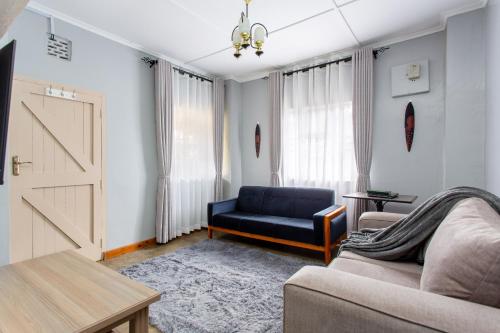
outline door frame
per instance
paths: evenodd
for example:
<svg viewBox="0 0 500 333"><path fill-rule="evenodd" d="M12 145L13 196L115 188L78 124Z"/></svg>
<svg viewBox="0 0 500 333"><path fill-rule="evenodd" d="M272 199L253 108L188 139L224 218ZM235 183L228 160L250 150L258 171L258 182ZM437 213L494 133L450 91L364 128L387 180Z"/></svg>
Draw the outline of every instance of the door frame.
<svg viewBox="0 0 500 333"><path fill-rule="evenodd" d="M101 99L101 104L101 177L102 181L101 184L102 190L101 225L102 239L101 250L101 260L103 259L104 253L107 249L107 135L106 100L105 95L99 92L59 83L43 80L33 79L23 75L15 74L12 82L18 81L42 85L56 89L63 89L67 91L72 91L93 95ZM9 180L6 187L8 192L8 209L9 231L9 263L12 263L12 244L13 240L11 236L12 214L11 215L13 195L11 185L13 175L12 171L13 169L11 157L12 152L11 131L11 119L13 112L11 103L11 108L9 118L9 123L6 156L7 161L5 171L9 173L8 178Z"/></svg>

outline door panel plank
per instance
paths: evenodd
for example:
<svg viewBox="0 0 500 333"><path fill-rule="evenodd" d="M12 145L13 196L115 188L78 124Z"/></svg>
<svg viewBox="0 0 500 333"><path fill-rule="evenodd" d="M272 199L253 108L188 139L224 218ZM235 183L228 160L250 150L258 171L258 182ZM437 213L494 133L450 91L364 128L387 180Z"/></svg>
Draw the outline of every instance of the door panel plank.
<svg viewBox="0 0 500 333"><path fill-rule="evenodd" d="M36 174L32 176L27 175L26 178L32 185L32 188L61 187L73 185L76 186L94 184L96 181L96 177L92 175L85 173L72 173L62 174L58 174L48 175L45 176Z"/></svg>
<svg viewBox="0 0 500 333"><path fill-rule="evenodd" d="M45 224L46 222L44 217L35 210L31 209L32 214L33 232L33 257L41 256L46 254L45 245Z"/></svg>
<svg viewBox="0 0 500 333"><path fill-rule="evenodd" d="M11 260L20 260L32 257L33 253L33 249L31 245L33 241L32 212L26 209L22 200L11 200L10 208L11 206L12 217L16 216L16 222L11 224L10 232L11 234ZM16 142L32 142L32 118L34 117L24 110L21 109L16 112L10 112L10 119L11 127L9 130L9 143ZM22 161L31 161L32 155L32 146L29 144L20 146L14 150L10 150L11 156L18 155ZM13 94L11 103L14 105L20 105L22 96ZM11 192L16 191L19 187L16 182L11 182ZM29 171L30 165L20 168L24 172ZM10 165L11 157L6 160L6 165ZM12 130L12 125L16 125L16 130ZM9 168L7 172L12 173L12 169ZM36 102L41 104L41 100Z"/></svg>
<svg viewBox="0 0 500 333"><path fill-rule="evenodd" d="M75 141L76 145L80 150L81 156L91 163L92 163L91 159L85 154L84 143L83 141L84 139L84 112L85 103L74 103L73 117L72 124L73 124L72 129L72 133L75 133ZM67 161L68 168L67 171L69 172L73 171L75 172L79 171L79 167L72 158L68 154Z"/></svg>
<svg viewBox="0 0 500 333"><path fill-rule="evenodd" d="M31 191L22 194L23 199L24 199L54 225L66 234L78 245L82 247L88 247L93 246L89 239L78 230L72 226L72 225L65 216L58 212L55 208L48 204Z"/></svg>
<svg viewBox="0 0 500 333"><path fill-rule="evenodd" d="M73 158L80 166L84 171L93 171L93 167L78 151L75 147L72 139L59 132L54 124L55 122L50 116L44 113L39 111L36 107L26 100L23 100L22 103L26 108L32 112L35 116L45 127L48 132L60 143L64 146L64 148Z"/></svg>
<svg viewBox="0 0 500 333"><path fill-rule="evenodd" d="M78 204L75 208L76 216L78 216L77 220L77 224L80 231L87 235L88 239L93 239L94 235L93 221L92 198L92 186L77 186L75 190L76 194L76 200Z"/></svg>
<svg viewBox="0 0 500 333"><path fill-rule="evenodd" d="M102 255L102 240L104 236L104 201L101 183L103 176L103 130L101 112L103 95L75 90L78 97L76 101L44 96L46 87L63 88L53 83L14 78L9 137L9 150L12 155L18 155L22 161L31 161L34 163L23 165L18 176L11 176L10 182L11 198L11 263L67 249L72 249L94 260L100 259Z"/></svg>

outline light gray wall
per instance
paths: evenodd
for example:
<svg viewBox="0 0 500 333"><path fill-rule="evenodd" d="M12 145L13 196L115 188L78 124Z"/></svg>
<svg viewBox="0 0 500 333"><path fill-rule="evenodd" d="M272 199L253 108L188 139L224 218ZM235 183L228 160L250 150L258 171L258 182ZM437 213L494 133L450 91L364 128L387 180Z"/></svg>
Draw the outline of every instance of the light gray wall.
<svg viewBox="0 0 500 333"><path fill-rule="evenodd" d="M485 135L486 117L485 100L486 96L485 65L484 10L483 9L452 17L448 20L446 44L446 106L445 117L446 121L444 151L444 184L445 188L463 185L485 188Z"/></svg>
<svg viewBox="0 0 500 333"><path fill-rule="evenodd" d="M486 75L486 85L487 89L486 94L487 115L486 136L486 188L500 197L500 94L500 33L500 0L490 0L486 9L486 66L487 70Z"/></svg>
<svg viewBox="0 0 500 333"><path fill-rule="evenodd" d="M225 130L227 142L225 144L228 149L224 152L229 154L229 158L225 159L229 162L224 173L224 198L231 198L236 197L242 184L242 172L240 136L241 132L240 132L242 108L242 95L241 84L233 80L227 80L225 83L225 125L227 125L227 129Z"/></svg>
<svg viewBox="0 0 500 333"><path fill-rule="evenodd" d="M154 114L154 77L153 70L144 65L139 59L145 54L63 22L56 20L56 33L73 41L73 58L71 62L59 60L46 54L46 34L48 27L46 18L25 10L16 20L9 31L9 37L17 39L18 43L15 72L32 78L66 84L101 92L106 96L107 102L106 110L107 116L107 186L108 190L107 207L107 248L114 248L153 237L155 233L154 222L156 182L157 177ZM0 234L4 235L9 217L2 210ZM5 200L8 188L4 186L0 190L0 207L7 207Z"/></svg>
<svg viewBox="0 0 500 333"><path fill-rule="evenodd" d="M418 203L442 189L444 120L445 33L443 32L393 45L374 62L374 146L372 170L372 188L388 189L402 193L415 194L419 196ZM241 128L241 160L244 185L270 185L270 111L266 80L259 79L242 84L243 93L242 97L243 109ZM398 98L391 98L391 67L426 58L430 59L430 77L431 93ZM409 99L414 103L416 115L416 132L411 154L406 151L404 131L404 111ZM255 156L254 141L254 129L257 121L261 124L262 135L261 156L258 160ZM407 212L415 206L387 205L388 210Z"/></svg>
<svg viewBox="0 0 500 333"><path fill-rule="evenodd" d="M271 177L270 166L270 133L271 121L270 104L267 91L268 83L266 79L260 79L242 83L242 114L240 130L241 134L240 138L241 148L242 180L243 185L256 185L269 186ZM260 157L256 158L255 145L255 128L257 123L260 123L261 133Z"/></svg>
<svg viewBox="0 0 500 333"><path fill-rule="evenodd" d="M407 205L387 205L387 210L405 212L410 211L413 207L442 189L442 185L444 118L445 36L443 32L434 34L393 45L374 62L374 126L372 171L371 169L372 188L379 189L386 189L405 194L414 194L419 196L418 200L413 206ZM430 73L430 92L411 96L392 98L391 89L391 67L404 64L423 59L429 59ZM404 123L404 115L406 106L409 101L413 103L415 110L415 134L411 152L407 151L405 140Z"/></svg>
<svg viewBox="0 0 500 333"><path fill-rule="evenodd" d="M483 12L479 10L450 19L448 30L393 45L374 62L374 118L373 157L371 174L372 188L392 190L401 193L418 195L418 200L412 205L387 205L389 211L408 212L432 195L450 186L465 185L484 186L484 77L484 66L480 59L484 58L481 24ZM243 84L242 158L243 184L269 185L269 134L270 112L267 93L267 81L255 80ZM430 93L394 98L391 93L391 67L424 59L430 59ZM416 116L416 127L412 151L407 153L405 141L404 124L405 107L410 100L414 104ZM251 124L259 120L263 129L262 160L256 160L253 149L253 129ZM465 158L470 151L472 158Z"/></svg>

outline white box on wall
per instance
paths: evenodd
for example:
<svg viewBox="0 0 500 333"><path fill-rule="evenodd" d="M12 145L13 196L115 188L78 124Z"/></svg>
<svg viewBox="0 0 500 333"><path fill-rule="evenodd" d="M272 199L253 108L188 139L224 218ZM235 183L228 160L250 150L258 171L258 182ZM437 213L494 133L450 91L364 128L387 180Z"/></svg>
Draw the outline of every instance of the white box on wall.
<svg viewBox="0 0 500 333"><path fill-rule="evenodd" d="M398 66L392 67L391 73L392 85L392 97L397 97L410 95L428 92L430 91L429 74L429 60L428 59L424 60L416 61L410 63ZM408 69L410 65L420 65L420 77L414 80L410 80L407 75L408 73Z"/></svg>

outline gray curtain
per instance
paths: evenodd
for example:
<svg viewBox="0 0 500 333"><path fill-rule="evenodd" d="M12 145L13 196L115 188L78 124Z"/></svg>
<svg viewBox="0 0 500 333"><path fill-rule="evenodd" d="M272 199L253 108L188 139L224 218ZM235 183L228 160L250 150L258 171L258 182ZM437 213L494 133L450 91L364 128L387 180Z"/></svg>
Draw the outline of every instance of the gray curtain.
<svg viewBox="0 0 500 333"><path fill-rule="evenodd" d="M219 78L214 80L213 86L214 120L213 124L214 128L214 146L215 178L215 200L219 201L223 199L223 181L222 176L223 154L223 143L224 121L224 80Z"/></svg>
<svg viewBox="0 0 500 333"><path fill-rule="evenodd" d="M268 83L268 91L270 99L272 119L271 130L271 185L275 187L281 186L282 182L280 176L282 157L282 112L283 90L283 75L281 71L270 73Z"/></svg>
<svg viewBox="0 0 500 333"><path fill-rule="evenodd" d="M159 172L157 194L156 227L156 239L158 243L166 243L176 236L172 234L171 221L171 210L170 179L172 164L173 119L173 101L172 78L173 69L171 63L159 58L158 63L155 67L155 104L158 170Z"/></svg>
<svg viewBox="0 0 500 333"><path fill-rule="evenodd" d="M363 192L370 188L370 173L372 157L372 134L373 90L373 49L368 47L355 52L353 56L353 131L354 139L355 157L358 174L356 185L356 191ZM367 210L367 201L361 200L354 200L353 214L352 219L352 230L358 230L358 220L360 215Z"/></svg>

